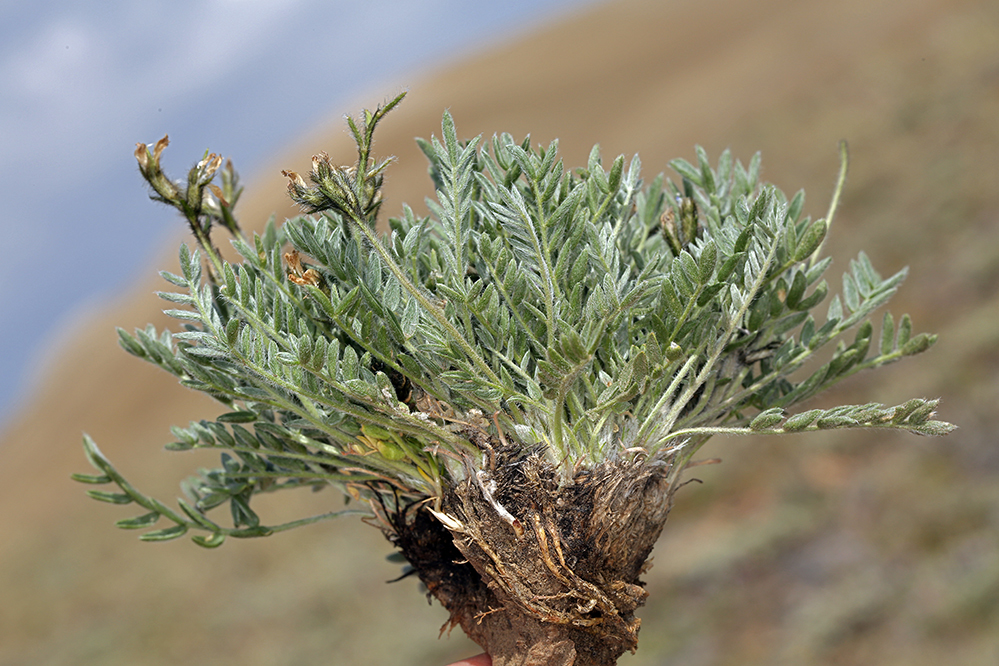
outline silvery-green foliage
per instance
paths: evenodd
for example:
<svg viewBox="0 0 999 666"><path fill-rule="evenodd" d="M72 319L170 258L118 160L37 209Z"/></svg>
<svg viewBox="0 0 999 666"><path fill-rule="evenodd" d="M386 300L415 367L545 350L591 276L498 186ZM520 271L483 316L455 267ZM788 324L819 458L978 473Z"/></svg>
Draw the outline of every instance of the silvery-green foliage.
<svg viewBox="0 0 999 666"><path fill-rule="evenodd" d="M927 350L936 336L912 333L910 318L884 315L876 338L870 315L896 292L906 271L882 279L862 252L843 276L840 294L827 299L829 259L818 258L830 221L803 216L804 193L790 197L759 179L759 154L745 166L725 151L714 167L699 147L696 164L677 159L670 165L680 178L642 181L640 160L619 157L605 170L596 146L583 169L565 170L556 143L536 147L505 134L460 142L450 114L444 113L441 137L420 142L438 194L423 218L406 206L384 236L375 232L384 162L374 165L369 152L374 126L401 98L349 125L359 146L355 167L333 166L325 154L315 157L309 183L289 171L291 197L313 213L245 239L220 195L240 264L225 263L207 241L198 252L180 248L181 275L161 274L177 290L160 294L177 307L166 312L184 323L180 332L118 331L122 347L222 402L227 413L174 430L172 449L221 449L223 464L186 482L180 513L139 492L124 480L88 437L84 448L100 475L75 477L91 484L116 483L122 492L90 491L98 501L140 504L148 513L118 523L125 528L148 528L161 516L174 524L141 537L166 540L196 529L199 545L218 546L226 536L256 536L344 513L330 513L279 526L263 527L249 504L255 492L333 485L351 497L389 503L432 498L481 462L492 440L541 451L568 470L624 455L673 456L677 476L692 453L713 434L786 433L836 428L893 428L924 434L946 434L953 426L931 419L937 401L915 399L894 408L871 404L793 412L791 408L848 376ZM210 509L229 504L232 528L207 517ZM158 148L142 155L160 179ZM210 226L196 209L192 226Z"/></svg>

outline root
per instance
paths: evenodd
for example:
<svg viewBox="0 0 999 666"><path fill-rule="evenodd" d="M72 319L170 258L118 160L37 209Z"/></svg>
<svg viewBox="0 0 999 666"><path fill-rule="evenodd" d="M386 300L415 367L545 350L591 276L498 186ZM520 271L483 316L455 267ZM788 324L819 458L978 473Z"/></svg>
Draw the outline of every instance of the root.
<svg viewBox="0 0 999 666"><path fill-rule="evenodd" d="M495 441L496 459L491 471L470 471L465 480L444 494L439 512L420 505L411 516L394 516L392 539L429 589L451 613L450 626L459 625L492 656L494 666L611 666L623 652L636 649L640 620L633 616L647 596L639 577L668 514L673 499L666 480L669 461L639 460L607 462L592 470L579 469L570 481L561 480L557 468L539 455L525 455Z"/></svg>

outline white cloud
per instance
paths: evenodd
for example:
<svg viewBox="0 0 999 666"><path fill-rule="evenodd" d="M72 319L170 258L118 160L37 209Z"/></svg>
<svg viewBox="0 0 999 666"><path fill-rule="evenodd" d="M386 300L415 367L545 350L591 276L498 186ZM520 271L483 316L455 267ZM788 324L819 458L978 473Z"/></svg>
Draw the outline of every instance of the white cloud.
<svg viewBox="0 0 999 666"><path fill-rule="evenodd" d="M169 102L174 109L182 107L273 46L276 30L287 16L301 9L297 0L213 0L209 2L149 2L117 8L102 15L65 11L23 27L28 31L23 46L9 50L0 65L0 123L6 130L0 134L0 171L7 175L12 164L20 168L43 155L59 154L57 164L68 171L99 168L108 155L107 146L123 135L134 135L143 122L135 110Z"/></svg>
<svg viewBox="0 0 999 666"><path fill-rule="evenodd" d="M10 86L8 94L42 102L51 101L60 96L83 76L90 74L100 58L95 47L95 35L84 25L78 22L60 19L44 28L27 48L17 53L7 62L3 64L4 76Z"/></svg>
<svg viewBox="0 0 999 666"><path fill-rule="evenodd" d="M173 15L174 26L161 26L149 37L155 46L155 60L141 78L144 83L163 93L184 94L201 88L221 79L242 65L257 52L265 51L277 35L275 28L280 27L283 18L296 11L297 1L249 0L215 0L207 3L197 3L185 6L179 16Z"/></svg>

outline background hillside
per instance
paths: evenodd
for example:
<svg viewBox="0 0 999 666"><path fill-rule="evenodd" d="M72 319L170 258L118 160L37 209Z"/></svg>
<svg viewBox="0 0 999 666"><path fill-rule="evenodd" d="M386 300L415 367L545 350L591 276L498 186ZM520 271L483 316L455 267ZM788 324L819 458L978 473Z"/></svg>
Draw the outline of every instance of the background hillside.
<svg viewBox="0 0 999 666"><path fill-rule="evenodd" d="M851 434L791 439L717 439L705 450L724 459L680 493L650 570L639 653L622 657L621 665L670 664L997 664L999 654L999 311L999 5L989 0L699 1L621 0L607 3L409 83L410 96L383 126L375 150L399 159L388 173L384 211L393 214L429 194L425 162L411 138L439 133L441 111L449 107L463 136L504 131L545 144L557 136L566 165L583 164L593 142L600 142L606 160L639 152L648 178L700 143L714 159L727 146L744 161L762 150L765 178L787 191L807 190L806 212L823 216L836 174L838 139L847 138L852 152L851 174L829 242L832 285L861 248L885 275L909 264L911 276L890 307L897 316L909 311L917 329L941 334L931 352L873 375L856 377L821 402L893 402L915 395L944 398L940 416L962 427L946 439ZM78 442L85 429L137 486L167 499L187 472L214 459L162 451L170 425L217 414L217 406L118 349L113 326L164 325L156 270L177 265L173 243L130 296L77 327L31 400L2 435L0 454L0 665L262 664L441 664L476 650L458 633L436 640L445 612L427 603L410 580L386 586L399 569L383 559L389 548L377 530L349 520L207 551L184 541L144 544L112 524L132 512L88 500L68 474L89 471ZM333 117L251 182L238 211L246 226L289 215L280 168L307 171L311 154L320 150L352 160L341 120ZM335 501L331 493L278 498L264 511L278 517ZM372 92L342 112L357 112L398 92L372 84Z"/></svg>

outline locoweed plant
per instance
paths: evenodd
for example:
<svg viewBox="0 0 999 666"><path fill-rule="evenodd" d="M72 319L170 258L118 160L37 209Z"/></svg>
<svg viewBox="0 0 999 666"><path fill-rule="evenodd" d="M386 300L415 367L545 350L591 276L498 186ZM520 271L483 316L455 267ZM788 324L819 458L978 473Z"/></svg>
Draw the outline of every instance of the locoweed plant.
<svg viewBox="0 0 999 666"><path fill-rule="evenodd" d="M191 534L198 545L216 548L228 538L261 536L346 514L367 515L467 634L491 654L494 664L607 665L637 646L639 620L633 615L647 595L639 578L694 456L713 434L794 433L845 428L890 429L940 436L954 427L931 418L938 401L915 398L899 406L869 404L799 410L795 407L845 378L927 350L936 336L912 333L911 319L884 314L876 332L870 316L898 290L906 271L882 279L862 252L843 277L840 294L829 299L823 245L845 176L846 150L833 202L824 220L802 216L804 193L788 197L759 179L759 154L745 166L725 151L713 168L699 147L696 164L672 161L678 179L641 180L639 159L616 158L606 171L595 146L584 168L566 171L556 146L536 147L505 134L460 142L450 114L443 115L440 139L420 140L437 193L426 218L405 207L378 232L383 172L390 163L371 158L373 131L400 97L348 124L357 146L357 164L345 168L318 154L307 177L287 171L290 195L307 214L246 237L232 212L241 190L231 165L208 153L179 184L159 168L166 137L151 147L139 143L135 158L156 199L179 209L191 227L199 249L180 248L180 274L161 273L176 290L161 293L180 330L119 332L121 346L218 400L225 410L213 419L174 428L170 450L217 449L222 464L187 481L176 509L146 495L123 478L87 436L83 445L97 475L74 475L80 482L118 487L88 492L97 500L141 506L144 514L117 522L152 542ZM359 507L265 526L251 506L257 492L332 486ZM241 262L225 262L211 239L215 227L226 228ZM228 520L212 510L228 504Z"/></svg>

